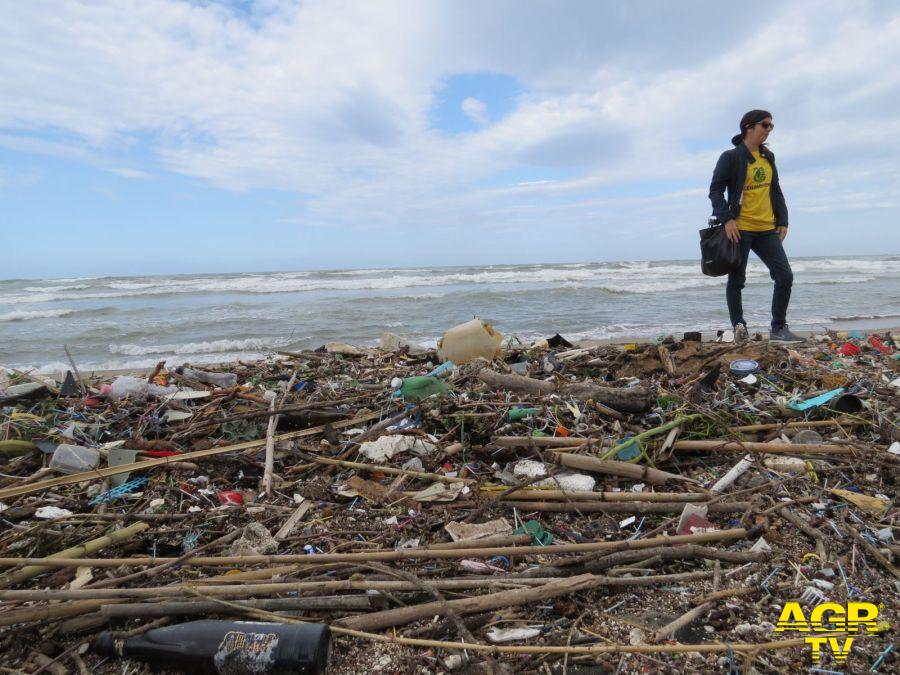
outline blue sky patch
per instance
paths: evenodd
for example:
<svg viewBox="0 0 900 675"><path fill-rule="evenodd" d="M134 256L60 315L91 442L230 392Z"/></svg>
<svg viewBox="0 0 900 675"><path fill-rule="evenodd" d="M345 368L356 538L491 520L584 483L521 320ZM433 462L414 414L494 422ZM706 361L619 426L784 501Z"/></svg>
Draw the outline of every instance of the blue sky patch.
<svg viewBox="0 0 900 675"><path fill-rule="evenodd" d="M446 79L436 96L437 102L432 115L433 126L443 132L453 134L476 131L485 126L477 121L477 111L467 114L464 110L464 100L473 99L483 104L484 122L494 124L501 120L516 108L516 98L524 92L523 86L512 76L500 74L478 73L476 74L457 74Z"/></svg>

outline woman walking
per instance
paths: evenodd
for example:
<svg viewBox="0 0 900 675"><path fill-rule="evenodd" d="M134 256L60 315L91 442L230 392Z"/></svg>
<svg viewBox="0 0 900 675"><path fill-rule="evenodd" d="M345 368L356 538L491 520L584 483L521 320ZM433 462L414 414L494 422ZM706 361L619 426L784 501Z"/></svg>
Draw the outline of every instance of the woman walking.
<svg viewBox="0 0 900 675"><path fill-rule="evenodd" d="M788 232L788 215L784 197L779 182L774 156L765 143L774 126L771 113L764 110L753 110L746 113L740 121L740 133L732 138L733 149L723 152L715 167L709 193L714 215L724 226L727 237L740 246L741 266L729 274L726 289L727 304L736 341L747 341L748 333L743 313L741 292L745 284L747 262L751 250L761 259L775 282L771 310L770 342L786 344L805 341L789 330L786 317L793 281L793 274L782 244Z"/></svg>

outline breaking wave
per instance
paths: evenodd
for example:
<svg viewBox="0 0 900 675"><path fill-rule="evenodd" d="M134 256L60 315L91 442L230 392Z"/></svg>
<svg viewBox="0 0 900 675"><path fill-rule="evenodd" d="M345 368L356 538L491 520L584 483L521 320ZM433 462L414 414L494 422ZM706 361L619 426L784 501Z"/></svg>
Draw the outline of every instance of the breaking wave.
<svg viewBox="0 0 900 675"><path fill-rule="evenodd" d="M25 321L34 319L55 318L71 315L77 311L73 309L51 309L49 310L15 311L4 314L0 314L0 322L4 322Z"/></svg>
<svg viewBox="0 0 900 675"><path fill-rule="evenodd" d="M177 355L219 354L232 352L257 351L265 351L285 347L291 343L291 339L279 338L250 338L238 340L220 340L189 343L177 343L153 345L133 344L109 344L109 353L129 356L162 355L170 354Z"/></svg>

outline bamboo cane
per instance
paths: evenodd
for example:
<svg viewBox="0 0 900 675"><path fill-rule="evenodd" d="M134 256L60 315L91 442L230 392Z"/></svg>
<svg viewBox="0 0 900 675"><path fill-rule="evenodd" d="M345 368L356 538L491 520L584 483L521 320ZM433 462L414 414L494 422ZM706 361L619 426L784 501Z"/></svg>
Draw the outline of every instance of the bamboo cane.
<svg viewBox="0 0 900 675"><path fill-rule="evenodd" d="M689 535L662 536L619 542L597 542L541 546L525 546L454 549L413 549L370 551L355 553L318 554L312 557L306 554L197 557L181 563L183 567L224 566L236 565L245 566L253 564L322 563L443 559L459 559L469 557L490 557L498 555L524 557L615 549L648 548L661 545L670 545L742 539L747 536L747 530L742 527L726 530ZM141 557L109 559L53 558L0 558L0 566L10 566L22 564L40 564L53 567L88 566L101 567L138 566L178 561L180 558Z"/></svg>
<svg viewBox="0 0 900 675"><path fill-rule="evenodd" d="M63 550L41 559L28 559L35 561L57 562L56 560L68 560L84 558L89 554L93 554L110 545L126 541L150 527L146 522L139 522L122 529L116 530L105 536L91 540L81 545ZM0 588L7 588L44 573L57 565L49 565L30 564L20 570L6 573L0 576ZM88 562L81 560L78 565L88 565Z"/></svg>

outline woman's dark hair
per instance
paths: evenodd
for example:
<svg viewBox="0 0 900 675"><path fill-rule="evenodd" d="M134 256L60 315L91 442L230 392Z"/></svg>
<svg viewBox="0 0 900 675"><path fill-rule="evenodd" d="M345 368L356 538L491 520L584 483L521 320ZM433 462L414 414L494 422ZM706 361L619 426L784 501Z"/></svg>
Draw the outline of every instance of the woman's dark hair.
<svg viewBox="0 0 900 675"><path fill-rule="evenodd" d="M772 114L766 110L756 109L745 113L741 119L740 124L740 133L731 139L733 145L738 146L744 139L748 129L752 127L756 124L767 118L771 118Z"/></svg>

